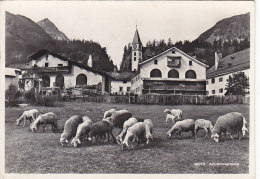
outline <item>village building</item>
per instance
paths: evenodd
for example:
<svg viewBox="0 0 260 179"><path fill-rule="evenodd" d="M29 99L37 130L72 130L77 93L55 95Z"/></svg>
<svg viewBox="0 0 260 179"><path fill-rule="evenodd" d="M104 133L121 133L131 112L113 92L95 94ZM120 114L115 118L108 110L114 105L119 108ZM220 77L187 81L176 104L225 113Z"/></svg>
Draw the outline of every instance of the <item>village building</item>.
<svg viewBox="0 0 260 179"><path fill-rule="evenodd" d="M14 85L18 90L19 75L21 75L21 71L20 69L12 68L7 68L6 66L5 71L5 90L7 90L8 89L10 85Z"/></svg>
<svg viewBox="0 0 260 179"><path fill-rule="evenodd" d="M116 95L126 95L131 93L131 76L135 73L129 72L107 72L107 73L109 76L109 86L110 86L109 90L109 94Z"/></svg>
<svg viewBox="0 0 260 179"><path fill-rule="evenodd" d="M227 56L222 59L222 55L220 52L216 52L215 55L215 65L208 69L206 74L207 78L207 86L206 84L207 90L207 94L211 96L212 95L224 95L226 92L225 88L230 75L231 76L235 73L240 72L244 72L244 73L249 79L250 63L250 48L243 50L232 54Z"/></svg>
<svg viewBox="0 0 260 179"><path fill-rule="evenodd" d="M41 82L41 86L43 93L46 93L52 91L55 89L76 88L79 87L89 87L96 90L103 94L108 92L108 84L105 85L108 77L106 73L92 68L92 58L90 54L88 61L88 66L66 58L50 51L45 49L43 49L31 55L28 59L27 67L31 70L31 74L23 78L25 86L24 87L25 91L30 90L34 85L33 79L37 76Z"/></svg>
<svg viewBox="0 0 260 179"><path fill-rule="evenodd" d="M179 49L175 47L173 47L157 55L147 59L143 59L144 48L142 45L139 34L137 28L135 34L132 44L132 56L131 67L132 71L136 71L135 75L132 76L131 83L131 92L135 94L159 93L162 94L179 94L200 95L206 94L206 71L207 65L201 62L195 58L190 56ZM145 53L149 53L149 49L145 48Z"/></svg>

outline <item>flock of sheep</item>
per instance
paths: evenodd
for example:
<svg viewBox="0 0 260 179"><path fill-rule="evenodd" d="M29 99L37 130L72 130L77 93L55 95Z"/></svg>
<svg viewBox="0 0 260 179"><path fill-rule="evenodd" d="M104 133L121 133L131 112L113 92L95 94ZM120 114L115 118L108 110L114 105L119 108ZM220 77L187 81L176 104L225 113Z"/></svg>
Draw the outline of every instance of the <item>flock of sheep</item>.
<svg viewBox="0 0 260 179"><path fill-rule="evenodd" d="M134 143L138 144L143 141L148 146L151 140L153 140L153 124L151 119L142 119L135 117L131 113L126 110L121 110L117 111L114 109L110 109L104 113L103 119L94 123L88 116L73 115L64 123L64 129L59 141L62 146L64 146L68 144L70 140L72 145L76 147L82 143L82 140L87 140L91 142L104 142L106 138L109 143L111 135L114 142L120 144L124 150L124 148L132 147ZM201 119L194 120L192 119L183 119L182 110L178 109L165 109L163 113L166 113L166 123L170 120L172 121L173 125L167 134L170 139L175 134L181 136L182 131L186 132L191 131L194 140L199 129L203 129L207 132L205 138L209 137L211 131L211 137L218 143L222 134L226 138L226 134L233 140L232 133L237 133L239 141L241 138L239 135L241 132L244 137L247 131L248 132L246 119L241 113L235 112L228 113L218 118L214 126L212 124L209 120ZM27 121L31 121L30 128L32 132L37 131L40 126L42 126L44 132L47 124L51 125L53 131L57 131L57 125L58 119L57 115L51 112L39 115L39 112L36 108L23 112L22 116L16 120L17 124L18 125L24 122L23 127L25 127ZM112 132L114 128L118 128L122 129L121 133L115 138Z"/></svg>

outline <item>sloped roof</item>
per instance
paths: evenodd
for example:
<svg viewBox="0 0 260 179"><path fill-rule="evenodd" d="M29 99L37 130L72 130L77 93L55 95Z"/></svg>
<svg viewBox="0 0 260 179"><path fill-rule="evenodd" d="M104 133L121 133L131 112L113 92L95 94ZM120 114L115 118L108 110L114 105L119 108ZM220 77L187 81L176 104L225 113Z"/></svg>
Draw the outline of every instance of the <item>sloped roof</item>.
<svg viewBox="0 0 260 179"><path fill-rule="evenodd" d="M131 80L131 77L137 72L106 72L106 74L108 74L112 79L120 81L121 80L127 80L127 81Z"/></svg>
<svg viewBox="0 0 260 179"><path fill-rule="evenodd" d="M16 71L21 72L21 70L20 69L10 68L5 68L5 76L17 77L16 76L18 75L16 75Z"/></svg>
<svg viewBox="0 0 260 179"><path fill-rule="evenodd" d="M136 30L132 44L141 44L142 45L139 34L137 28Z"/></svg>
<svg viewBox="0 0 260 179"><path fill-rule="evenodd" d="M49 54L62 60L67 61L70 63L82 68L86 70L91 71L95 73L98 73L102 75L108 75L104 72L85 65L81 63L68 59L60 55L50 51L46 49L41 49L43 50L38 51L32 55L28 57L28 61L26 62L30 62L32 60L37 60L44 55Z"/></svg>
<svg viewBox="0 0 260 179"><path fill-rule="evenodd" d="M173 48L168 48L170 49L166 50L159 54L148 59L141 62L140 61L140 65L144 64L164 54L165 53L166 53L174 49L174 50L178 51L178 52L194 61L199 64L205 67L207 67L209 66L205 64L196 59L197 58L192 57L179 49L175 47L171 47Z"/></svg>
<svg viewBox="0 0 260 179"><path fill-rule="evenodd" d="M207 78L208 79L213 77L222 75L223 74L232 73L234 72L243 70L251 68L250 67L250 48L234 53L223 58L221 62L220 62L222 67L215 70L215 65L208 69L206 74Z"/></svg>

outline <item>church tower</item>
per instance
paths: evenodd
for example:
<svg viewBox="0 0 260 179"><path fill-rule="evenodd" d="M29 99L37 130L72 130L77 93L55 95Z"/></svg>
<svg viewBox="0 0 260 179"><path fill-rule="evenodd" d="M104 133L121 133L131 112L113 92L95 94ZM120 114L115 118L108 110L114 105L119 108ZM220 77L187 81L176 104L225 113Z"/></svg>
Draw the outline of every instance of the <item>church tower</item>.
<svg viewBox="0 0 260 179"><path fill-rule="evenodd" d="M132 56L131 67L131 71L137 71L138 69L139 61L141 61L142 57L142 45L139 34L137 28L136 29L136 30L132 44Z"/></svg>

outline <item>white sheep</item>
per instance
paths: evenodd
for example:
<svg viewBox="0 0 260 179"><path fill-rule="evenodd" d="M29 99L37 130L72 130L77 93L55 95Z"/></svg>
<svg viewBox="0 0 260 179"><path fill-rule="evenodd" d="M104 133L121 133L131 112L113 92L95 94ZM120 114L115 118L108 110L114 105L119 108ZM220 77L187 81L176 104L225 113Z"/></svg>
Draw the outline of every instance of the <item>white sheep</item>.
<svg viewBox="0 0 260 179"><path fill-rule="evenodd" d="M36 109L30 109L32 110L24 111L20 118L16 120L16 124L19 125L23 120L24 122L23 128L24 127L25 127L27 119L28 120L31 122L33 122L31 121L33 118L33 121L38 117L39 111Z"/></svg>
<svg viewBox="0 0 260 179"><path fill-rule="evenodd" d="M150 140L153 140L153 124L151 119L145 119L143 123L145 124L145 132L146 144L149 144Z"/></svg>
<svg viewBox="0 0 260 179"><path fill-rule="evenodd" d="M212 133L211 138L213 138L215 142L219 142L220 138L220 135L223 134L225 135L225 140L227 134L229 135L232 140L233 138L230 132L234 131L237 132L238 138L240 141L239 133L242 131L243 125L244 116L240 113L236 112L231 112L219 117L216 122L213 129L212 128Z"/></svg>
<svg viewBox="0 0 260 179"><path fill-rule="evenodd" d="M119 144L122 143L123 139L123 137L126 133L128 128L132 126L133 125L139 121L135 118L133 117L131 118L130 118L126 121L125 121L123 125L123 129L121 133L116 137L116 139Z"/></svg>
<svg viewBox="0 0 260 179"><path fill-rule="evenodd" d="M178 120L176 121L182 120L183 112L181 109L170 109L172 110L168 109L166 109L165 108L164 113L169 114L170 114L177 117L175 120L175 121Z"/></svg>
<svg viewBox="0 0 260 179"><path fill-rule="evenodd" d="M144 137L145 131L145 126L144 122L139 122L137 123L136 123L132 126L127 129L127 132L123 142L121 144L123 150L125 146L128 147L129 147L129 142L132 138L132 142L137 141L138 144L139 139Z"/></svg>
<svg viewBox="0 0 260 179"><path fill-rule="evenodd" d="M178 117L171 114L166 114L166 121L167 123L170 119L171 120L173 124L177 121L178 121Z"/></svg>
<svg viewBox="0 0 260 179"><path fill-rule="evenodd" d="M211 132L213 128L213 127L212 123L208 120L202 119L197 119L195 122L195 127L194 131L196 136L199 129L204 129L206 132L205 138L209 137L209 131Z"/></svg>
<svg viewBox="0 0 260 179"><path fill-rule="evenodd" d="M71 117L65 122L63 134L62 132L60 139L60 143L63 147L66 144L68 144L70 139L76 135L78 125L82 123L83 123L83 121L82 117L78 115L75 115Z"/></svg>
<svg viewBox="0 0 260 179"><path fill-rule="evenodd" d="M116 111L115 109L111 109L106 111L105 112L103 118L104 119L108 117L111 117L112 113Z"/></svg>
<svg viewBox="0 0 260 179"><path fill-rule="evenodd" d="M33 133L35 129L35 131L37 131L39 126L42 125L43 131L45 131L45 128L47 124L51 124L52 126L52 130L57 130L57 119L58 121L57 115L52 112L49 112L44 114L39 115L35 121L30 125L30 129L31 129Z"/></svg>
<svg viewBox="0 0 260 179"><path fill-rule="evenodd" d="M177 121L167 133L168 137L171 138L172 134L175 133L180 135L181 137L181 133L182 131L186 132L191 131L192 133L192 138L195 139L195 135L194 131L195 123L193 119L186 119L182 121Z"/></svg>
<svg viewBox="0 0 260 179"><path fill-rule="evenodd" d="M80 139L86 136L87 136L87 139L89 135L88 134L93 123L91 119L87 116L83 116L82 119L83 119L83 123L82 123L78 125L76 135L72 140L71 145L72 143L74 147L77 147L80 143L81 145L81 141Z"/></svg>

